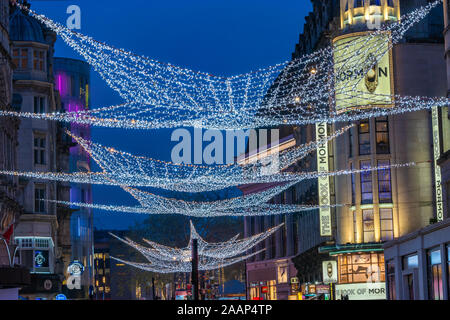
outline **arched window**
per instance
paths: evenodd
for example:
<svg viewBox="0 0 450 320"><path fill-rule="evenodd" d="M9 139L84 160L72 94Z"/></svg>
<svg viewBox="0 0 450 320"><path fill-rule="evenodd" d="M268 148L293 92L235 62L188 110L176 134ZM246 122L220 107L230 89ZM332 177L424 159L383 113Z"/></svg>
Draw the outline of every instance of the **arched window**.
<svg viewBox="0 0 450 320"><path fill-rule="evenodd" d="M377 6L381 6L381 0L370 0L370 5L373 6L371 5Z"/></svg>

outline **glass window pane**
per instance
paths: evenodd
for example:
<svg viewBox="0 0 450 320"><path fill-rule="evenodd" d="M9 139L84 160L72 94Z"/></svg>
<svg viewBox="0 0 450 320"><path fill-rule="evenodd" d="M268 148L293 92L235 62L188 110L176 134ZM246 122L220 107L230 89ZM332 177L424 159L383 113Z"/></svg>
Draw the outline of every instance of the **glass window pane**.
<svg viewBox="0 0 450 320"><path fill-rule="evenodd" d="M392 224L392 220L382 220L381 223L381 230L383 231L392 230L393 228Z"/></svg>
<svg viewBox="0 0 450 320"><path fill-rule="evenodd" d="M440 250L435 250L437 251L432 251L430 255L431 257L431 264L433 265L442 263L441 262L441 257Z"/></svg>
<svg viewBox="0 0 450 320"><path fill-rule="evenodd" d="M404 270L416 268L418 268L418 256L416 255L412 255L403 258L403 262Z"/></svg>
<svg viewBox="0 0 450 320"><path fill-rule="evenodd" d="M393 239L393 231L382 231L381 234L381 239L384 241L388 241Z"/></svg>
<svg viewBox="0 0 450 320"><path fill-rule="evenodd" d="M383 122L377 121L376 124L376 128L377 132L383 132L387 131L388 127L387 122L381 121Z"/></svg>
<svg viewBox="0 0 450 320"><path fill-rule="evenodd" d="M392 220L392 209L388 208L383 208L381 209L380 210L380 219L388 219Z"/></svg>
<svg viewBox="0 0 450 320"><path fill-rule="evenodd" d="M362 133L368 133L369 131L369 123L367 122L361 122L359 126L359 132Z"/></svg>

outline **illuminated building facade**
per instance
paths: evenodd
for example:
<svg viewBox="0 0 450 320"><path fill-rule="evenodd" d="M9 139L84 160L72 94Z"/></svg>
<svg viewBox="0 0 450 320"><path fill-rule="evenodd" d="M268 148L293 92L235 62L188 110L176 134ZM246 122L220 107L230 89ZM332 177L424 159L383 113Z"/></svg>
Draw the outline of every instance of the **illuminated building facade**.
<svg viewBox="0 0 450 320"><path fill-rule="evenodd" d="M327 252L338 260L338 282L336 286L336 298L347 295L351 299L386 299L386 265L383 243L395 239L426 226L436 220L442 220L437 199L436 172L439 168L435 160L434 148L435 144L434 121L438 124L437 135L442 139L446 134L441 124L448 125L448 118L428 111L417 112L360 121L343 139L334 141L334 164L336 168L356 169L414 161L418 164L412 168L389 169L349 176L335 177L336 203L348 206L336 208L336 224L335 243L321 247L319 252ZM375 94L393 94L416 96L445 96L447 91L442 33L442 6L433 10L430 16L407 33L405 42L396 44L376 66L377 81L372 86L367 79L362 79L363 91ZM334 44L351 36L363 36L362 32L370 31L377 22L397 21L401 11L406 13L414 7L425 5L428 1L417 1L413 4L409 1L340 1L340 29L332 31ZM377 106L369 100L363 103L368 107ZM339 129L342 125L334 125L333 130ZM350 112L348 108L341 112ZM361 106L355 102L355 107Z"/></svg>
<svg viewBox="0 0 450 320"><path fill-rule="evenodd" d="M95 293L95 298L98 300L111 300L111 272L110 265L111 261L109 255L109 245L106 243L99 243L95 245L94 262L94 271Z"/></svg>
<svg viewBox="0 0 450 320"><path fill-rule="evenodd" d="M449 215L450 165L449 157L450 151L450 116L448 107L439 111L435 109L431 112L433 141L434 189L435 223L404 235L384 244L384 248L386 264L386 279L388 300L448 300L450 288L450 219ZM445 56L447 68L441 67L447 71L447 82L446 93L449 97L450 67L449 47L450 43L449 24L449 4L447 0L444 3L444 25L445 51Z"/></svg>
<svg viewBox="0 0 450 320"><path fill-rule="evenodd" d="M365 299L387 299L385 256L383 244L417 230L442 219L438 173L439 165L444 157L436 149L446 149L449 141L447 108L437 112L423 111L360 121L345 135L338 138L327 146L329 170L356 169L415 161L417 166L329 178L327 195L329 203L346 205L332 210L327 233L322 224L323 212L314 212L314 218L307 219L307 214L297 215L297 221L291 220L294 214L286 220L286 243L280 230L274 245L267 240L265 253L247 263L248 285L255 279L255 288L259 277L268 279L263 270L271 270L271 279L278 280L276 263L267 263L285 252L289 260L294 261L299 283L305 284L323 281L321 261L337 261L337 276L334 293L337 300L346 295L350 300ZM445 96L447 91L442 31L443 27L442 7L437 7L423 20L407 32L402 42L394 45L378 63L375 80L362 79L358 85L363 91L367 91L364 107L377 107L375 101L370 100L371 94L394 94L416 96ZM353 37L364 36L380 24L398 21L400 15L428 3L428 1L366 0L312 0L314 10L306 19L305 26L292 58L299 57L328 45L346 41ZM301 183L273 200L279 203L308 203L306 198L308 185ZM320 132L315 127L303 126L291 128L297 143L315 140ZM259 231L260 226L270 227L270 217L260 218L246 218L246 233L253 234ZM296 164L301 170L317 170L317 159L313 157ZM351 107L361 107L361 101L356 100L347 105L341 105L337 96L339 112L351 112ZM308 198L315 205L319 199L319 186L311 182L313 195ZM325 126L328 132L338 130L349 123ZM254 186L239 187L249 194ZM447 171L441 164L443 180ZM261 285L253 292L261 294ZM335 51L334 59L339 59L339 52ZM392 104L391 99L382 105ZM314 241L304 239L303 234ZM284 220L276 217L278 223ZM297 235L291 231L297 229Z"/></svg>
<svg viewBox="0 0 450 320"><path fill-rule="evenodd" d="M317 268L308 268L298 260L306 257L311 258L313 262L309 261L309 265L316 262L321 265L321 259L328 255L310 254L311 250L326 241L327 237L319 236L319 216L317 210L293 214L274 216L248 217L244 219L245 237L262 232L268 228L284 223L283 227L273 235L257 246L253 251L266 250L246 261L247 298L254 300L287 300L297 296L299 289L295 286L299 283L314 283L321 280L321 271ZM281 151L297 145L304 144L314 139L314 126L304 126L302 127L282 127L277 130L267 130L268 139L260 138L258 142L259 148L246 153L239 161L250 161L275 150ZM306 180L271 199L270 203L289 204L313 204L317 202L317 180ZM313 171L317 169L316 158L313 153L285 170L293 172L307 169ZM260 191L272 186L272 184L254 184L239 186L245 195ZM273 132L277 132L276 139L270 138ZM265 132L263 128L258 133L265 137ZM301 275L299 269L303 269Z"/></svg>
<svg viewBox="0 0 450 320"><path fill-rule="evenodd" d="M246 217L244 221L245 225L245 236L249 236L276 225L285 222L284 227L253 250L267 249L253 258L248 259L246 265L248 299L277 300L285 300L297 298L303 286L322 282L322 261L331 259L328 254L318 253L318 247L330 240L330 236L320 236L320 219L318 210L310 211L280 216ZM299 37L299 41L292 56L294 59L312 52L316 48L322 45L328 44L322 34L327 31L335 16L339 14L339 6L338 1L315 1L313 3L313 11L305 19L304 31ZM279 141L274 141L271 146L270 131L268 129L268 138L258 142L259 150L247 150L245 157L250 159L266 153L272 147L278 146L278 151L297 145L308 143L316 139L316 129L314 125L284 126L279 128ZM271 203L300 204L318 204L318 181L312 178L294 186L272 199ZM317 159L314 152L285 170L287 171L317 171ZM238 187L246 194L268 188L267 183L257 185L248 185ZM329 146L330 156L333 152L332 146ZM331 184L331 197L335 194Z"/></svg>
<svg viewBox="0 0 450 320"><path fill-rule="evenodd" d="M54 57L54 79L55 87L59 92L61 99L61 109L67 112L80 111L89 109L90 101L90 66L85 62L79 60L66 58L60 58ZM71 214L70 221L71 253L71 261L78 261L82 263L84 267L84 271L81 277L82 293L78 293L83 297L87 297L89 288L93 283L94 270L93 265L93 211L89 208L78 208ZM72 142L68 136L64 134L63 137L70 140L66 142L71 144L69 151L69 172L86 172L90 171L90 156L78 145ZM70 201L75 202L92 203L92 189L90 184L76 184L72 183L70 186ZM90 141L90 128L88 125L76 124L70 124L64 126L74 134Z"/></svg>
<svg viewBox="0 0 450 320"><path fill-rule="evenodd" d="M448 136L442 139L442 147L440 157L441 158L436 161L441 168L442 190L443 205L444 215L445 218L450 218L450 140ZM445 27L444 31L445 43L445 56L446 60L447 80L447 97L450 97L450 5L448 0L444 0L444 15ZM447 118L450 118L450 108L447 108ZM447 126L446 130L450 133L450 128ZM445 113L443 113L441 117L445 118Z"/></svg>
<svg viewBox="0 0 450 320"><path fill-rule="evenodd" d="M29 273L27 269L14 267L14 260L12 256L14 249L14 229L17 228L22 209L16 200L18 179L13 177L2 176L0 179L0 300L7 299L13 300L18 298L19 287L29 284ZM0 108L3 110L17 110L16 100L13 98L12 85L12 76L14 66L11 55L9 31L9 5L8 1L0 1L0 8ZM17 153L19 120L5 117L0 117L0 167L3 170L16 170L17 166Z"/></svg>
<svg viewBox="0 0 450 320"><path fill-rule="evenodd" d="M22 288L19 294L25 299L53 299L55 295L61 292L64 279L64 266L63 247L69 245L66 240L69 235L67 220L69 215L66 210L46 201L46 199L68 200L68 189L65 184L34 179L19 179L17 198L24 211L14 234L15 243L18 247L17 256L17 263L28 269L31 275L31 284ZM24 11L14 7L9 18L12 60L15 67L13 75L13 93L18 109L23 112L42 113L60 111L59 95L53 84L53 56L56 34L46 28ZM60 141L61 129L57 123L43 120L21 119L18 135L18 151L17 171L64 171L68 156L68 145Z"/></svg>
<svg viewBox="0 0 450 320"><path fill-rule="evenodd" d="M130 251L124 247L120 241L110 236L109 232L122 237L128 236L127 231L121 230L95 230L94 233L94 286L95 286L94 299L101 300L132 300L139 299L139 295L146 294L147 283L142 291L135 275L138 271L133 268L128 268L125 264L110 258L112 256L127 260L130 255Z"/></svg>

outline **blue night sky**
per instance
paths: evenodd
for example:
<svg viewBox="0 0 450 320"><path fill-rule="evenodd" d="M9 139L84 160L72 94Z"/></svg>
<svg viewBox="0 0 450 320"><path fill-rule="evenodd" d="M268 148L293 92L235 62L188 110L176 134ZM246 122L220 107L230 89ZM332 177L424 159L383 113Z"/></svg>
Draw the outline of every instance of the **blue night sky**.
<svg viewBox="0 0 450 320"><path fill-rule="evenodd" d="M305 17L312 8L309 0L169 0L138 0L130 1L108 0L31 0L32 9L64 24L68 16L65 9L72 4L77 4L81 9L81 32L119 48L124 48L135 53L188 68L226 76L246 72L290 59L299 35L302 31ZM164 160L170 160L171 147L177 143L169 141L172 130L124 130L104 128L92 128L93 141L138 155L143 155ZM104 83L96 73L91 71L91 108L123 103L122 99ZM118 187L93 186L94 204L138 205L136 201ZM96 210L94 221L97 229L126 228L143 218L137 215L109 213ZM61 57L82 58L60 39L56 43L56 56Z"/></svg>

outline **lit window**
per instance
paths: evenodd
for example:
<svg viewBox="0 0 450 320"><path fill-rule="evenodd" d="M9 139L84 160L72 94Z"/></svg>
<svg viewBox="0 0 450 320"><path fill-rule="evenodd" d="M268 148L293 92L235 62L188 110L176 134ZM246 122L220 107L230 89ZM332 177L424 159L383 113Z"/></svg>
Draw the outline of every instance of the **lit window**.
<svg viewBox="0 0 450 320"><path fill-rule="evenodd" d="M45 199L46 197L45 192L45 186L35 186L35 212L38 213L46 213L45 204Z"/></svg>
<svg viewBox="0 0 450 320"><path fill-rule="evenodd" d="M18 251L17 256L19 260L19 264L29 269L31 273L51 273L50 267L52 264L52 243L51 238L31 238L33 237L22 238L18 237L16 241L18 245Z"/></svg>
<svg viewBox="0 0 450 320"><path fill-rule="evenodd" d="M340 255L338 260L339 280L339 284L350 283L384 282L385 278L384 255L381 253L373 253L359 254L355 253L353 254L348 254Z"/></svg>
<svg viewBox="0 0 450 320"><path fill-rule="evenodd" d="M33 53L33 69L41 71L44 71L44 51L40 50L34 50Z"/></svg>
<svg viewBox="0 0 450 320"><path fill-rule="evenodd" d="M362 211L363 217L363 226L364 238L364 242L373 242L375 241L374 232L374 214L373 209L367 209L369 210L364 210Z"/></svg>
<svg viewBox="0 0 450 320"><path fill-rule="evenodd" d="M49 239L43 238L36 238L35 241L35 247L38 248L48 248L50 245L50 243Z"/></svg>
<svg viewBox="0 0 450 320"><path fill-rule="evenodd" d="M364 204L372 204L373 202L372 181L372 172L370 171L365 171L367 172L363 172L360 174L361 186L361 203ZM360 161L360 168L363 169L367 169L371 168L371 165L370 160Z"/></svg>
<svg viewBox="0 0 450 320"><path fill-rule="evenodd" d="M381 118L377 118L375 122L376 124L376 150L377 154L388 154L390 153L389 134L388 117L383 117Z"/></svg>
<svg viewBox="0 0 450 320"><path fill-rule="evenodd" d="M391 172L390 168L386 168L378 170L378 182L379 198L379 202L382 203L392 203L391 179ZM378 166L382 166L387 167L391 164L389 160L379 160L378 162Z"/></svg>
<svg viewBox="0 0 450 320"><path fill-rule="evenodd" d="M381 235L381 240L384 241L392 240L393 238L393 216L392 209L390 208L381 208L380 211L380 215Z"/></svg>
<svg viewBox="0 0 450 320"><path fill-rule="evenodd" d="M351 191L352 201L352 205L354 205L356 201L356 191L355 178L355 174L351 174ZM351 170L354 170L354 166L352 162L351 165Z"/></svg>
<svg viewBox="0 0 450 320"><path fill-rule="evenodd" d="M14 49L13 50L13 59L12 59L15 66L19 69L24 69L28 68L28 49L16 48Z"/></svg>
<svg viewBox="0 0 450 320"><path fill-rule="evenodd" d="M361 121L358 127L359 143L359 154L362 155L368 155L371 153L370 146L370 136L369 123L366 119L366 121Z"/></svg>
<svg viewBox="0 0 450 320"><path fill-rule="evenodd" d="M428 268L428 278L429 300L443 300L443 291L442 274L441 255L440 248L429 251L427 256Z"/></svg>

